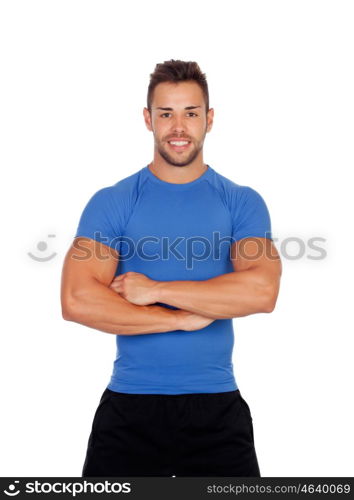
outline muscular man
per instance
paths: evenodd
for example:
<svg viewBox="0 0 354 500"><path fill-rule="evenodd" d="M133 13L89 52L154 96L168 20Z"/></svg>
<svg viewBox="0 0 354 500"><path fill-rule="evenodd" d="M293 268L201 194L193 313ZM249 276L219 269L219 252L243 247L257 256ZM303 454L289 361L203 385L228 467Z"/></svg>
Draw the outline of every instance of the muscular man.
<svg viewBox="0 0 354 500"><path fill-rule="evenodd" d="M82 474L86 476L261 476L255 448L251 412L237 385L233 371L232 355L234 339L232 318L273 311L277 300L281 273L281 260L272 240L270 216L263 198L252 188L229 180L203 161L203 145L206 134L212 127L214 110L210 108L207 82L197 63L172 60L157 65L150 81L146 106L143 111L146 126L154 138L154 160L136 172L93 194L83 211L73 243L66 256L63 269L61 298L63 318L116 336L117 353L111 378L103 393L94 417Z"/></svg>

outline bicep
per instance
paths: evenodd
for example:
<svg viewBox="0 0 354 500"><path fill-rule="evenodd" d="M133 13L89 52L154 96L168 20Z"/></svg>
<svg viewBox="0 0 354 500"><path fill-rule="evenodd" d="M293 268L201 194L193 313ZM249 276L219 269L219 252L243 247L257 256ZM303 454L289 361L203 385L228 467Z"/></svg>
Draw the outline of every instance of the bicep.
<svg viewBox="0 0 354 500"><path fill-rule="evenodd" d="M78 237L74 240L65 257L62 271L61 290L61 300L63 309L68 309L72 301L82 293L86 293L91 284L98 281L108 287L114 278L119 259L118 253L115 249L90 238Z"/></svg>
<svg viewBox="0 0 354 500"><path fill-rule="evenodd" d="M260 277L270 284L274 284L278 283L282 272L282 266L279 254L272 240L268 238L254 237L248 237L237 241L232 244L230 257L233 265L234 271L258 270Z"/></svg>

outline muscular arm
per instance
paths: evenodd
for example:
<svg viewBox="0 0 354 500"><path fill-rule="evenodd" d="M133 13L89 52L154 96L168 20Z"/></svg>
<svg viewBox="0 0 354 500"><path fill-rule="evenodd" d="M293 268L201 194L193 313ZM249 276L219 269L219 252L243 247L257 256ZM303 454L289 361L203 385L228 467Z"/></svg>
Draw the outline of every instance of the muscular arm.
<svg viewBox="0 0 354 500"><path fill-rule="evenodd" d="M177 329L192 330L202 328L214 320L199 316L193 316L184 311L173 310L157 305L135 305L115 293L109 286L114 276L118 262L118 253L110 247L86 238L76 238L65 258L62 274L61 289L61 301L63 318L108 333L122 335L144 334L173 331Z"/></svg>
<svg viewBox="0 0 354 500"><path fill-rule="evenodd" d="M233 244L231 254L234 272L225 274L203 281L153 281L141 278L134 273L128 273L125 278L118 277L114 284L115 290L132 301L141 299L146 289L145 295L152 297L151 302L161 302L216 319L224 319L245 316L250 314L271 312L275 306L279 290L281 271L281 263L279 255L272 241L266 238L246 238Z"/></svg>
<svg viewBox="0 0 354 500"><path fill-rule="evenodd" d="M231 258L235 271L204 281L183 281L159 282L156 286L159 301L197 313L206 314L210 317L221 319L245 316L250 314L272 312L275 306L279 290L281 271L281 263L279 255L273 243L268 238L250 238L233 243Z"/></svg>

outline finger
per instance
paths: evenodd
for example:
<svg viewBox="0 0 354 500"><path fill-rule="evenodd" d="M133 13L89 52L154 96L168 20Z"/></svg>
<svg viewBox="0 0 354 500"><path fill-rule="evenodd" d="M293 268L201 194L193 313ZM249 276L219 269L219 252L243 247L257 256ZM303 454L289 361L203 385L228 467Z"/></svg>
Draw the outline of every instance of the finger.
<svg viewBox="0 0 354 500"><path fill-rule="evenodd" d="M111 288L117 289L121 289L123 284L123 282L121 281L117 282L112 282L110 285Z"/></svg>

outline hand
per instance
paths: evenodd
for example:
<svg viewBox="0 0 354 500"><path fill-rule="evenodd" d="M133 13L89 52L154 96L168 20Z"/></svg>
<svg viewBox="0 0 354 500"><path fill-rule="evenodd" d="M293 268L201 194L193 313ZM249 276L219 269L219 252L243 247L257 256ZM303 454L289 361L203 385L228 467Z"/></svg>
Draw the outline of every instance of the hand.
<svg viewBox="0 0 354 500"><path fill-rule="evenodd" d="M115 277L109 287L118 293L127 300L132 303L138 305L147 305L152 304L158 301L157 297L156 288L158 281L153 280L141 273L130 271Z"/></svg>
<svg viewBox="0 0 354 500"><path fill-rule="evenodd" d="M192 331L204 328L205 327L212 323L216 319L211 318L195 313L183 310L178 310L174 312L178 315L178 322L179 324L178 329L188 331Z"/></svg>

